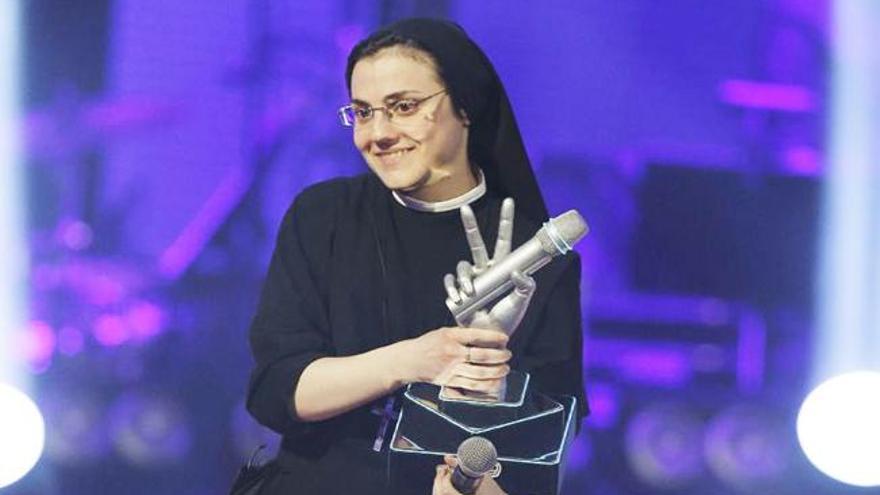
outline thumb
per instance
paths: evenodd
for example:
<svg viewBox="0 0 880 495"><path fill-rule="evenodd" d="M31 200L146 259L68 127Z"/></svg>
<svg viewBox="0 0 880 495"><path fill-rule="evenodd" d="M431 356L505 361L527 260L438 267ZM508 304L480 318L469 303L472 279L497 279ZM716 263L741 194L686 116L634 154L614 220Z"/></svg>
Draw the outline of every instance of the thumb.
<svg viewBox="0 0 880 495"><path fill-rule="evenodd" d="M526 299L530 298L536 287L536 283L534 278L519 271L515 271L511 273L511 280L517 292Z"/></svg>

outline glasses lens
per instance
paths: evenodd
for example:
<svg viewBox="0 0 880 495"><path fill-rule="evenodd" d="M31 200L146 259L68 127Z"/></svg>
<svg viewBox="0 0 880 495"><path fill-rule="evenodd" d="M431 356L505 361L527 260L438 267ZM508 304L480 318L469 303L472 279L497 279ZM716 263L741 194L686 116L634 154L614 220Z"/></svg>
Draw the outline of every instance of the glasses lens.
<svg viewBox="0 0 880 495"><path fill-rule="evenodd" d="M421 101L412 99L401 100L393 104L391 108L395 116L404 118L415 115L419 108Z"/></svg>
<svg viewBox="0 0 880 495"><path fill-rule="evenodd" d="M355 113L354 108L350 105L342 107L338 110L338 114L340 121L343 126L350 127L354 125L355 121Z"/></svg>

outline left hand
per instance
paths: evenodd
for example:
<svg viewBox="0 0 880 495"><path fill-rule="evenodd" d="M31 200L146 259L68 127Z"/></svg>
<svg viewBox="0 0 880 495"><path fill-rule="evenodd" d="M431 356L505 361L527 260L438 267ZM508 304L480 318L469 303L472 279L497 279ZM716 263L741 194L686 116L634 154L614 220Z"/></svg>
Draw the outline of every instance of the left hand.
<svg viewBox="0 0 880 495"><path fill-rule="evenodd" d="M431 495L462 495L452 486L451 479L452 472L457 464L457 460L455 456L447 454L444 458L444 464L437 465L436 474ZM474 495L507 495L495 481L491 476L484 476L477 489Z"/></svg>

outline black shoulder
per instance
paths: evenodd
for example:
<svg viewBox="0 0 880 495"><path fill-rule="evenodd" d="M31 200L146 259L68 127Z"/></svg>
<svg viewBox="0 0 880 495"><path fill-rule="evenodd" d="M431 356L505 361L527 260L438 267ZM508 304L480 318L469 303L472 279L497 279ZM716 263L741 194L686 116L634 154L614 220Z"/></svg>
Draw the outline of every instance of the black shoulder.
<svg viewBox="0 0 880 495"><path fill-rule="evenodd" d="M294 199L285 216L285 221L304 222L310 224L317 222L324 223L341 211L362 203L363 198L371 180L370 173L356 176L335 178L310 185L301 191Z"/></svg>
<svg viewBox="0 0 880 495"><path fill-rule="evenodd" d="M298 208L309 210L331 208L336 204L350 200L352 196L359 194L365 187L369 179L367 173L352 177L343 177L335 178L316 183L308 186L299 193L295 199L293 205Z"/></svg>

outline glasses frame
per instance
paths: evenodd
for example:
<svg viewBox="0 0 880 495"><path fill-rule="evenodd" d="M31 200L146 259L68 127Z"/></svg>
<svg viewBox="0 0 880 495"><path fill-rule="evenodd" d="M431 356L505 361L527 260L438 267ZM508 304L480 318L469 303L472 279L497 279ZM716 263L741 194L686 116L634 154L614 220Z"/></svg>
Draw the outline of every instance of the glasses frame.
<svg viewBox="0 0 880 495"><path fill-rule="evenodd" d="M430 99L447 92L446 87L437 92L421 98L403 98L384 106L379 107L367 106L362 108L369 110L371 116L364 124L368 123L372 121L377 111L384 113L390 123L394 121L395 112L394 107L403 102L405 102L416 105L411 115L417 114L420 109L421 104ZM350 103L339 108L337 114L343 127L356 127L357 123L357 118L350 118L347 112L355 110L356 104Z"/></svg>

